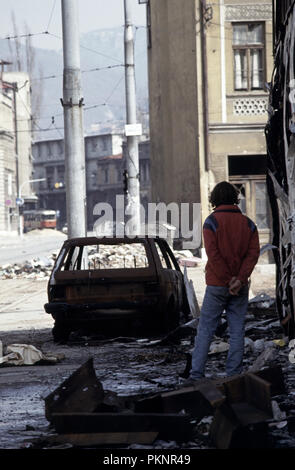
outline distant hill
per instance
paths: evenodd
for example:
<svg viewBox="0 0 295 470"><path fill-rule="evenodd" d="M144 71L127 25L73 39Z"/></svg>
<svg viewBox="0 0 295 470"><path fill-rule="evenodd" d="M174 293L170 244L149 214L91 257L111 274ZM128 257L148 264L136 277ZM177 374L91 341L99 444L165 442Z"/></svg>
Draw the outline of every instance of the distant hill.
<svg viewBox="0 0 295 470"><path fill-rule="evenodd" d="M81 35L81 60L82 82L84 101L84 127L86 133L97 132L105 132L112 130L123 131L123 126L125 122L125 90L124 67L120 65L124 64L124 27L94 31ZM63 64L62 49L58 51L34 48L35 58L35 69L31 78L32 94L37 93L42 85L42 109L37 114L43 118L36 121L41 129L51 129L48 131L35 133L35 140L59 137L63 135L63 129L55 130L63 127L63 112L60 100L62 96L62 84ZM140 110L147 114L148 107L147 61L146 28L136 28L134 32L135 36L135 51L137 102ZM0 40L0 58L11 61L12 59L7 40ZM25 57L25 46L21 47L21 53ZM43 80L35 80L41 75L43 76ZM98 68L105 68L104 70L92 71ZM54 123L52 124L51 116L54 116ZM26 65L22 67L26 72ZM54 76L56 78L45 78Z"/></svg>

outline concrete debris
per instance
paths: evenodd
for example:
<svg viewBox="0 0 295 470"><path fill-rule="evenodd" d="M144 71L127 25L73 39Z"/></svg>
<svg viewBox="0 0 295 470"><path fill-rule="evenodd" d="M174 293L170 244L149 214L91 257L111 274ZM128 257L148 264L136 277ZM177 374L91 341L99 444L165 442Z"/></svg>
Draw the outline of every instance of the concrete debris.
<svg viewBox="0 0 295 470"><path fill-rule="evenodd" d="M180 258L178 261L181 266L190 267L196 267L202 262L201 258L195 257L191 257L189 258Z"/></svg>
<svg viewBox="0 0 295 470"><path fill-rule="evenodd" d="M148 262L145 250L142 244L125 244L121 246L115 245L99 245L99 252L95 249L89 249L88 258L90 265L90 269L127 268L137 267L138 268L147 266Z"/></svg>
<svg viewBox="0 0 295 470"><path fill-rule="evenodd" d="M46 419L51 422L54 413L67 412L94 412L99 405L103 402L104 396L103 388L96 376L93 367L93 359L91 358L79 368L55 390L45 398L45 411Z"/></svg>
<svg viewBox="0 0 295 470"><path fill-rule="evenodd" d="M148 262L143 245L137 244L125 244L121 246L115 245L99 245L99 251L93 248L89 249L88 255L89 269L96 269L146 267ZM57 256L58 252L53 252L50 256L46 257L36 258L17 264L7 264L0 266L0 279L28 278L49 279L53 266Z"/></svg>
<svg viewBox="0 0 295 470"><path fill-rule="evenodd" d="M51 364L55 364L65 357L62 355L56 355L44 354L34 346L25 344L10 344L5 349L5 356L2 351L0 358L0 365L11 366L33 365L42 363Z"/></svg>
<svg viewBox="0 0 295 470"><path fill-rule="evenodd" d="M120 396L115 393L104 390L94 371L93 360L89 359L51 394L45 399L46 417L54 426L57 434L42 441L44 445L52 445L70 444L77 447L112 445L123 445L132 448L142 445L152 445L152 448L171 448L191 441L196 431L211 440L214 446L218 448L247 447L258 447L263 443L268 444L268 430L267 421L272 418L281 422L285 415L271 399L272 394L277 391L275 384L277 369L267 369L264 373L269 378L270 382L256 374L248 373L233 377L216 380L205 379L183 388L167 392L158 393L148 396Z"/></svg>
<svg viewBox="0 0 295 470"><path fill-rule="evenodd" d="M273 419L276 421L282 421L286 419L286 412L281 410L278 404L275 400L272 400L271 405L272 403L272 407Z"/></svg>
<svg viewBox="0 0 295 470"><path fill-rule="evenodd" d="M255 309L268 309L273 306L274 306L275 302L275 299L264 293L260 293L260 294L249 300L248 304L250 309L252 308Z"/></svg>
<svg viewBox="0 0 295 470"><path fill-rule="evenodd" d="M56 253L52 253L49 257L35 258L29 261L19 264L7 264L0 266L0 279L11 279L20 278L37 279L48 280L50 276L56 257Z"/></svg>
<svg viewBox="0 0 295 470"><path fill-rule="evenodd" d="M268 366L273 363L276 359L277 358L277 354L276 345L272 342L270 342L270 343L261 353L257 358L254 363L249 369L249 371L256 371L261 369L264 367Z"/></svg>
<svg viewBox="0 0 295 470"><path fill-rule="evenodd" d="M251 338L245 337L244 342L244 352L245 354L252 353L254 350L254 342Z"/></svg>
<svg viewBox="0 0 295 470"><path fill-rule="evenodd" d="M209 355L221 353L226 352L229 350L229 345L227 342L219 341L215 341L211 343L209 351Z"/></svg>

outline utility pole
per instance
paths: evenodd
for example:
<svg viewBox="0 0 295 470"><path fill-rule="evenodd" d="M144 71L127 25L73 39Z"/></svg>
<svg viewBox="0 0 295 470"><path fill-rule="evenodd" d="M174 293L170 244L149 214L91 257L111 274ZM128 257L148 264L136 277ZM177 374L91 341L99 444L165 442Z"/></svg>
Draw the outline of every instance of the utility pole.
<svg viewBox="0 0 295 470"><path fill-rule="evenodd" d="M78 7L77 0L61 0L62 8L63 52L64 61L63 84L63 99L61 100L64 112L64 133L65 155L66 183L66 192L68 235L69 238L86 236L86 189L85 166L85 156L82 107L83 102L81 86L80 55L79 33L78 22Z"/></svg>
<svg viewBox="0 0 295 470"><path fill-rule="evenodd" d="M19 170L20 170L19 166L19 162L18 139L18 126L17 121L18 123L17 116L17 98L16 94L18 90L18 85L15 81L12 84L13 95L14 111L14 121L15 143L15 153L16 175L16 190L17 196L19 193L20 183ZM19 205L17 206L18 228L18 234L21 238L22 234L23 225L22 214L21 209Z"/></svg>
<svg viewBox="0 0 295 470"><path fill-rule="evenodd" d="M127 170L126 174L127 182L127 203L126 212L130 217L127 226L127 235L135 235L140 233L140 195L139 172L138 139L139 131L132 129L132 125L137 124L136 107L135 71L134 62L134 46L133 29L131 15L131 0L124 0L125 26L124 34L125 66L126 111L127 158Z"/></svg>

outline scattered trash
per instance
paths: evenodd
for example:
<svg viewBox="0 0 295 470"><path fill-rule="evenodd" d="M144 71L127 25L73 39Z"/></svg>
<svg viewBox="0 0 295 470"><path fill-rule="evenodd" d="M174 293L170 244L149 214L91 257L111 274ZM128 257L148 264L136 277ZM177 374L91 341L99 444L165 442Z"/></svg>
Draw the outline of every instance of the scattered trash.
<svg viewBox="0 0 295 470"><path fill-rule="evenodd" d="M210 344L209 355L226 352L227 351L229 350L229 344L225 342L221 341L216 341Z"/></svg>
<svg viewBox="0 0 295 470"><path fill-rule="evenodd" d="M34 346L25 344L10 344L5 349L5 355L2 354L0 357L0 365L4 365L8 366L15 365L13 366L29 365L33 365L39 363L55 364L65 357L60 354L56 355L44 354Z"/></svg>
<svg viewBox="0 0 295 470"><path fill-rule="evenodd" d="M268 365L272 364L275 360L277 356L276 345L272 342L270 343L266 349L265 348L257 358L254 363L249 369L249 371L255 371L259 370Z"/></svg>
<svg viewBox="0 0 295 470"><path fill-rule="evenodd" d="M265 348L265 340L263 339L258 339L254 342L253 346L254 346L253 348L254 352L261 353Z"/></svg>
<svg viewBox="0 0 295 470"><path fill-rule="evenodd" d="M281 338L283 339L277 339L273 340L274 344L280 347L283 347L287 345L288 343L288 339L287 339Z"/></svg>
<svg viewBox="0 0 295 470"><path fill-rule="evenodd" d="M244 342L244 354L251 353L254 351L254 342L251 338L245 337Z"/></svg>
<svg viewBox="0 0 295 470"><path fill-rule="evenodd" d="M248 305L251 310L251 308L260 309L267 309L274 305L275 303L275 299L271 297L267 294L266 293L262 293L249 300Z"/></svg>
<svg viewBox="0 0 295 470"><path fill-rule="evenodd" d="M187 301L189 306L190 315L191 314L193 318L198 318L200 315L200 310L196 296L193 283L191 279L190 281L188 278L186 265L185 264L183 277L184 281L184 285L186 294Z"/></svg>
<svg viewBox="0 0 295 470"><path fill-rule="evenodd" d="M92 357L45 399L45 411L46 417L58 433L43 440L43 446L56 446L70 444L77 447L112 445L128 446L134 448L150 445L154 448L176 448L180 443L191 442L194 435L194 428L212 441L213 445L218 448L245 447L258 447L263 443L268 443L268 430L267 421L271 418L281 420L277 424L283 427L282 420L286 415L277 413L278 407L271 402L271 396L279 390L277 380L281 373L277 367L254 373L248 373L233 377L214 380L205 379L194 384L167 392L163 392L144 396L120 396L115 393L104 390L94 371ZM262 377L267 376L269 381Z"/></svg>
<svg viewBox="0 0 295 470"><path fill-rule="evenodd" d="M186 267L197 267L202 260L200 258L196 257L192 257L190 258L181 258L178 260L180 265Z"/></svg>
<svg viewBox="0 0 295 470"><path fill-rule="evenodd" d="M286 412L282 411L279 406L277 402L274 400L273 399L271 403L272 407L273 417L275 421L280 421L280 422L286 419Z"/></svg>

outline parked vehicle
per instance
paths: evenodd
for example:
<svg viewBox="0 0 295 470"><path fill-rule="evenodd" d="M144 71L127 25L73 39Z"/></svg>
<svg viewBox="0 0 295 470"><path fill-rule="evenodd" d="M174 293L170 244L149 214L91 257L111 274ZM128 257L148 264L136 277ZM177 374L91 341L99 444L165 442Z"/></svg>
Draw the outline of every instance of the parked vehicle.
<svg viewBox="0 0 295 470"><path fill-rule="evenodd" d="M168 331L178 326L181 311L186 310L185 293L183 275L175 257L167 242L160 238L136 237L132 239L126 238L105 238L89 237L70 239L65 241L56 260L48 285L48 302L45 306L45 311L51 314L55 321L53 336L55 341L62 342L68 339L70 332L87 326L91 328L94 324L99 326L99 331L103 332L107 325L130 327L129 332L139 325L143 327L144 334Z"/></svg>
<svg viewBox="0 0 295 470"><path fill-rule="evenodd" d="M24 233L31 230L49 228L56 229L56 211L52 210L29 210L23 212Z"/></svg>

